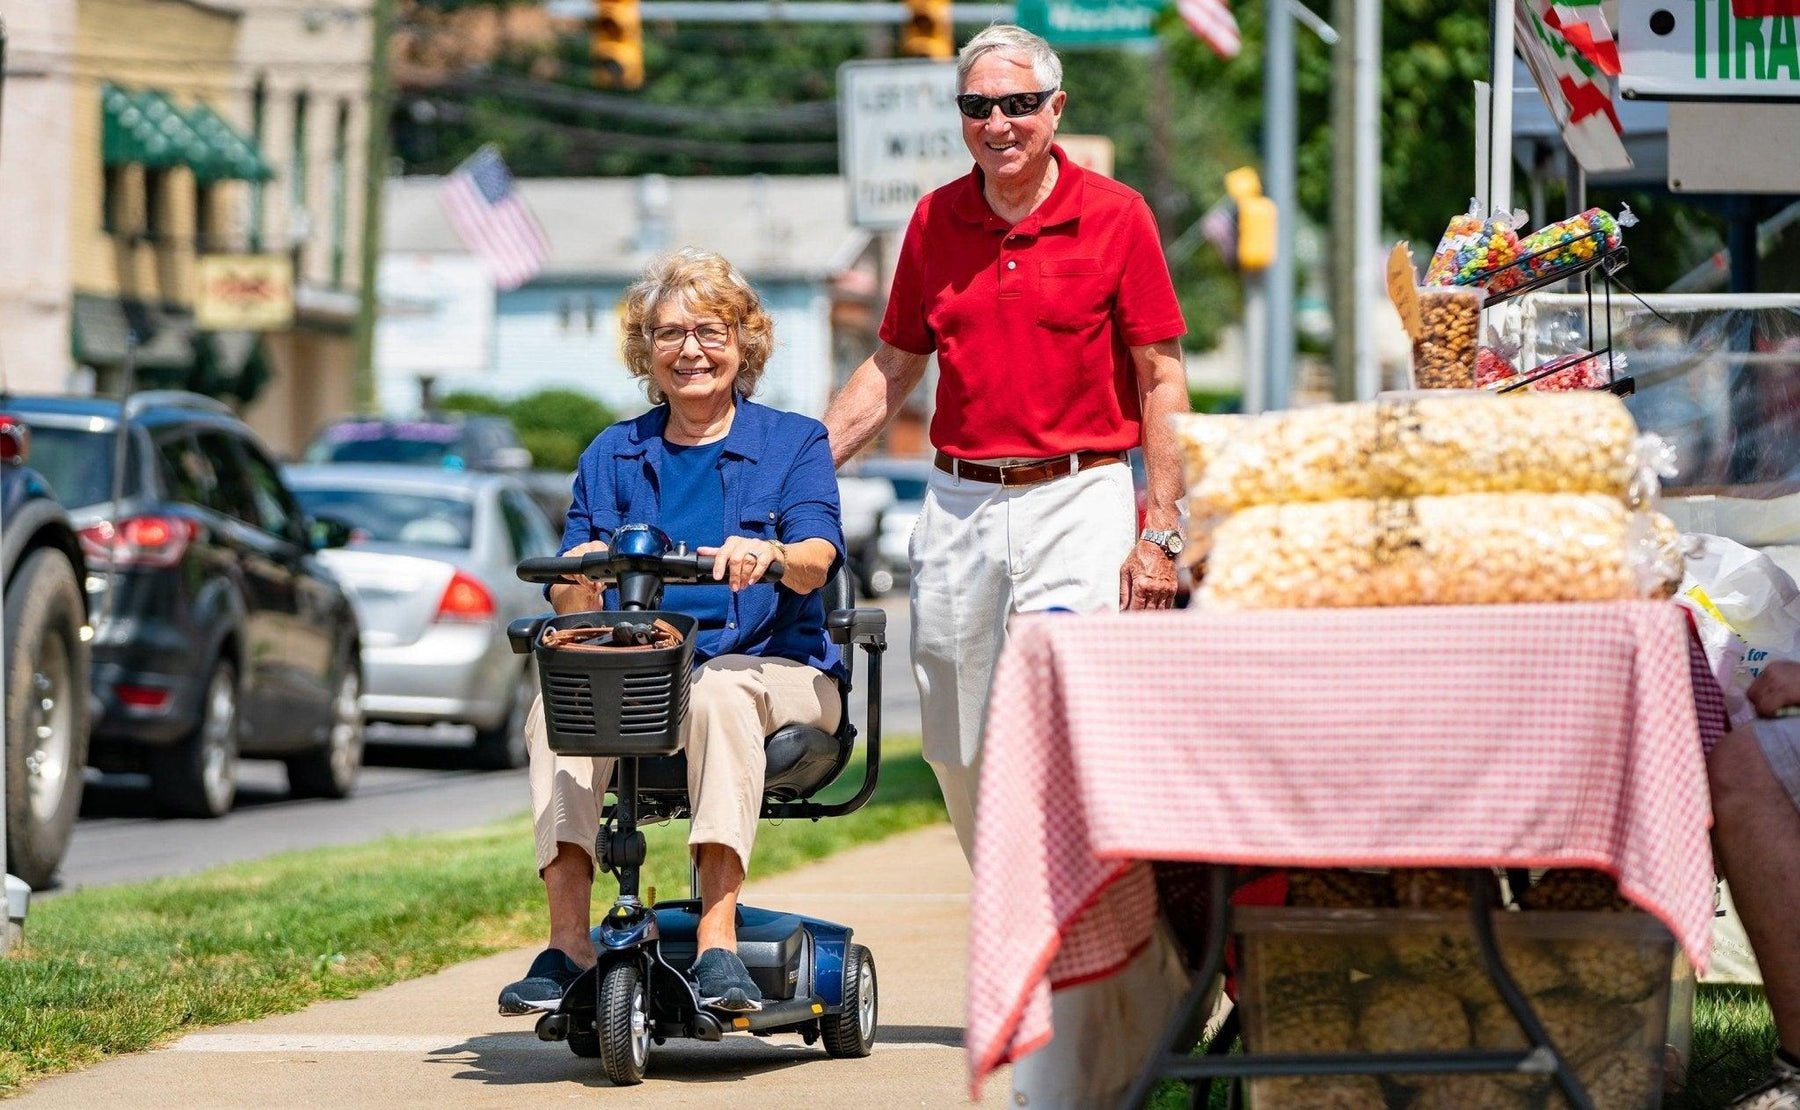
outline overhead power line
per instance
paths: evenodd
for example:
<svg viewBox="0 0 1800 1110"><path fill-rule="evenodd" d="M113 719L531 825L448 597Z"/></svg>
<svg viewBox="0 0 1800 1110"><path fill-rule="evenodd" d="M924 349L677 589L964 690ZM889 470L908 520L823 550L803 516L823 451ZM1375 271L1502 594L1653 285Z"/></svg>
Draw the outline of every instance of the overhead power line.
<svg viewBox="0 0 1800 1110"><path fill-rule="evenodd" d="M508 110L504 104L497 109L527 127L561 135L587 147L644 153L678 154L716 161L743 163L815 162L835 164L838 154L837 142L768 142L746 143L726 140L690 139L601 130L589 127L558 123ZM446 119L456 122L467 121L474 113L468 105L439 100L429 102Z"/></svg>
<svg viewBox="0 0 1800 1110"><path fill-rule="evenodd" d="M570 110L655 126L683 126L712 125L744 132L808 130L836 132L838 107L835 99L759 109L733 108L695 108L647 103L636 97L584 90L539 80L490 73L463 75L423 91L427 97L441 93L490 94L525 103Z"/></svg>

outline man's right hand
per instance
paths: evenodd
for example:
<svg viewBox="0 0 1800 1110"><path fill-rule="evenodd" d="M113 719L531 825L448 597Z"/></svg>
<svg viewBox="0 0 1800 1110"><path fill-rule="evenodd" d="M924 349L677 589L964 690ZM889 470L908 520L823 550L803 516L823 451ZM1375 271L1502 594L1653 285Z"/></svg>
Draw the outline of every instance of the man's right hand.
<svg viewBox="0 0 1800 1110"><path fill-rule="evenodd" d="M549 598L553 608L558 614L593 611L599 608L605 584L601 581L583 576L574 576L568 583L550 586ZM600 541L589 541L577 545L562 553L560 557L573 558L609 550L608 545Z"/></svg>
<svg viewBox="0 0 1800 1110"><path fill-rule="evenodd" d="M1775 661L1768 664L1746 690L1746 696L1761 717L1775 717L1785 708L1800 705L1800 662Z"/></svg>

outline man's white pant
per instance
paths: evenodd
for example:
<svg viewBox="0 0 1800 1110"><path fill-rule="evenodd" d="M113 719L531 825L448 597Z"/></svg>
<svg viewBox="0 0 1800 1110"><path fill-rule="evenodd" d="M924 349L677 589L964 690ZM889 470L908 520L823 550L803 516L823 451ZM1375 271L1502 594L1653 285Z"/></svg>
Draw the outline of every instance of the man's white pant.
<svg viewBox="0 0 1800 1110"><path fill-rule="evenodd" d="M966 857L973 857L982 731L992 675L1012 615L1060 608L1079 613L1118 610L1120 569L1137 539L1135 497L1129 466L1108 464L1030 486L1008 487L962 479L935 469L911 538L912 659L920 692L924 754L934 771ZM1185 975L1159 929L1155 941L1126 970L1109 979L1056 992L1052 1001L1053 1041L1014 1066L1014 1104L1057 1109L1115 1106L1156 1040L1164 1019L1186 990Z"/></svg>

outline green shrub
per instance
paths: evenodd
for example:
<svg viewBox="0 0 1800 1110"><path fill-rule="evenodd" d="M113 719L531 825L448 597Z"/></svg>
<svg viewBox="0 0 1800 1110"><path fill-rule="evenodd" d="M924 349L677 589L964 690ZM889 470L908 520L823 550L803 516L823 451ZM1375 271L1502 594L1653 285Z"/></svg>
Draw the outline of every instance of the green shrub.
<svg viewBox="0 0 1800 1110"><path fill-rule="evenodd" d="M568 472L576 468L580 454L599 432L617 420L615 414L596 399L578 390L551 388L509 400L471 391L458 391L443 396L438 405L447 411L504 416L511 420L523 444L531 453L535 468Z"/></svg>

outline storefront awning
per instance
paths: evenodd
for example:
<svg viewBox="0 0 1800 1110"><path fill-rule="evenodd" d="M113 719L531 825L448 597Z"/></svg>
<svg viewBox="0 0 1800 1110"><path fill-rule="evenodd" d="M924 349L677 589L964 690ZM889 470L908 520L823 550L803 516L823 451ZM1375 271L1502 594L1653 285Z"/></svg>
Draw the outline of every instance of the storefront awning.
<svg viewBox="0 0 1800 1110"><path fill-rule="evenodd" d="M203 182L226 180L268 181L274 177L274 173L249 137L245 136L205 104L198 104L187 112L186 119L195 132L206 141L211 150L205 166L193 166L196 176Z"/></svg>
<svg viewBox="0 0 1800 1110"><path fill-rule="evenodd" d="M152 168L187 167L202 184L224 180L267 181L275 176L253 142L203 103L183 112L164 94L155 90L129 91L111 84L102 89L104 163L108 165L137 164Z"/></svg>
<svg viewBox="0 0 1800 1110"><path fill-rule="evenodd" d="M209 155L209 145L192 127L185 116L163 94L150 90L131 92L114 85L106 85L102 92L103 124L103 160L108 165L134 163L153 168L192 166L204 161Z"/></svg>

